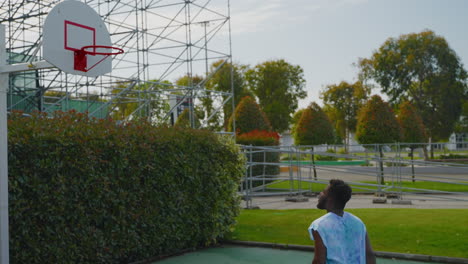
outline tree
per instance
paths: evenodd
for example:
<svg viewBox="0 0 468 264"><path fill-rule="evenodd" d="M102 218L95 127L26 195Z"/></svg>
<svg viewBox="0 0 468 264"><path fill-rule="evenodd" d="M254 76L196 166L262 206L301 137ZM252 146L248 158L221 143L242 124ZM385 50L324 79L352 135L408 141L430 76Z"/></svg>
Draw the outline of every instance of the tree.
<svg viewBox="0 0 468 264"><path fill-rule="evenodd" d="M462 108L462 112L460 120L456 123L455 133L468 133L468 99L464 101Z"/></svg>
<svg viewBox="0 0 468 264"><path fill-rule="evenodd" d="M374 53L370 59L362 59L358 62L361 69L361 78L374 80L381 87L382 91L390 97L390 102L396 105L403 101L409 100L417 109L421 115L431 140L440 140L448 138L453 131L455 122L459 119L462 108L462 100L467 92L467 86L466 81L467 73L462 64L460 59L444 38L431 31L403 35L398 38L390 38Z"/></svg>
<svg viewBox="0 0 468 264"><path fill-rule="evenodd" d="M292 135L294 135L296 127L303 113L306 109L307 108L302 108L304 109L300 109L295 112L290 122L291 132Z"/></svg>
<svg viewBox="0 0 468 264"><path fill-rule="evenodd" d="M186 118L189 126L191 127L198 128L202 125L199 120L205 119L203 118L210 116L213 109L212 100L209 96L199 95L199 89L196 89L196 94L194 91L196 86L202 84L204 77L197 75L192 76L186 75L178 78L176 81L176 85L180 86L179 88L187 87L187 91L185 93L188 98L193 98L189 102L189 108L186 114ZM215 129L219 126L217 123L218 119L215 117L208 122L208 127ZM201 104L195 105L198 101L195 100L198 99ZM194 111L190 111L191 108ZM190 121L194 121L193 123Z"/></svg>
<svg viewBox="0 0 468 264"><path fill-rule="evenodd" d="M146 118L155 122L160 122L161 120L169 110L169 104L161 97L163 97L159 90L170 89L172 86L169 81L164 81L152 80L135 86L127 91L122 91L132 83L126 82L122 82L112 89L111 94L119 94L119 97L114 100L117 107L113 109L111 115L114 119L119 120L130 118Z"/></svg>
<svg viewBox="0 0 468 264"><path fill-rule="evenodd" d="M414 166L413 160L414 158L414 149L421 146L424 146L424 144L414 144L424 142L427 140L427 137L422 119L418 112L410 102L406 101L407 102L403 102L399 108L399 113L397 119L399 123L401 128L402 136L400 142L411 143L409 146L410 150L410 155L412 162L412 174L413 182L415 181Z"/></svg>
<svg viewBox="0 0 468 264"><path fill-rule="evenodd" d="M383 143L393 143L399 141L401 138L401 132L399 124L392 110L387 103L382 100L380 96L375 95L359 110L356 131L356 138L360 144L379 144L378 148L380 155L380 183L384 185L383 170Z"/></svg>
<svg viewBox="0 0 468 264"><path fill-rule="evenodd" d="M301 117L297 123L294 135L295 145L309 145L332 144L334 141L334 130L328 117L323 111L317 103L312 102L303 112Z"/></svg>
<svg viewBox="0 0 468 264"><path fill-rule="evenodd" d="M245 66L239 65L238 64L224 63L224 60L219 60L210 65L210 72L215 72L206 85L206 88L209 89L222 92L233 92L233 98L230 100L234 100L235 105L237 105L243 97L252 95L246 88L245 85L245 81L244 72ZM228 101L223 107L224 118L223 125L226 129L228 124L229 119L232 115L232 101ZM229 97L227 95L223 96L223 100L225 100Z"/></svg>
<svg viewBox="0 0 468 264"><path fill-rule="evenodd" d="M259 106L252 97L247 96L242 98L240 102L235 109L234 113L236 120L236 133L241 134L249 132L255 130L262 130L271 131L271 127L270 122L264 112L260 108ZM228 131L233 131L233 121L232 116L228 124Z"/></svg>
<svg viewBox="0 0 468 264"><path fill-rule="evenodd" d="M321 99L323 100L324 106L329 117L332 116L336 130L341 138L345 139L345 149L349 144L349 136L350 132L355 132L356 128L358 111L366 102L370 93L370 89L364 85L359 81L353 84L352 85L344 81L337 85L328 85L321 93Z"/></svg>
<svg viewBox="0 0 468 264"><path fill-rule="evenodd" d="M313 102L303 111L299 120L294 129L293 137L296 145L310 145L331 144L335 142L334 131L332 125L327 116L322 110L318 104ZM314 174L314 178L317 179L317 175L315 167L315 160L314 155L312 150L312 158Z"/></svg>
<svg viewBox="0 0 468 264"><path fill-rule="evenodd" d="M305 80L303 76L303 69L299 66L292 65L281 59L282 60L267 61L261 64L256 65L255 68L251 69L246 72L246 79L251 90L259 100L259 104L268 117L272 124L273 129L278 132L282 132L288 129L292 115L298 107L298 100L305 98L307 94L304 88L305 84Z"/></svg>
<svg viewBox="0 0 468 264"><path fill-rule="evenodd" d="M176 127L187 128L191 128L190 121L189 111L188 109L184 109L180 115L178 117L174 125ZM200 125L199 119L195 117L194 124L195 122L195 126L197 129Z"/></svg>
<svg viewBox="0 0 468 264"><path fill-rule="evenodd" d="M344 140L344 135L346 134L346 130L344 124L344 123L338 110L334 107L330 105L325 105L322 109L328 117L331 123L335 130L335 140L334 144L340 145L345 143L345 147L346 149L347 148ZM347 151L345 148L345 150L347 153Z"/></svg>

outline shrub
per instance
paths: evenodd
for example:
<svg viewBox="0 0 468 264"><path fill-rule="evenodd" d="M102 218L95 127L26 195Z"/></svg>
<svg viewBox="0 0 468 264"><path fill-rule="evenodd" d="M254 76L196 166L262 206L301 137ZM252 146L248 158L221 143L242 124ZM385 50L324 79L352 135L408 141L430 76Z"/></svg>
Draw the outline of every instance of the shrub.
<svg viewBox="0 0 468 264"><path fill-rule="evenodd" d="M345 154L349 154L348 150L345 148L341 148L338 150L338 154L345 155Z"/></svg>
<svg viewBox="0 0 468 264"><path fill-rule="evenodd" d="M339 159L335 156L321 155L315 155L316 160L321 161L336 161ZM325 152L333 154L336 152L332 149L329 149Z"/></svg>
<svg viewBox="0 0 468 264"><path fill-rule="evenodd" d="M15 113L10 116L9 125L10 252L11 263L127 263L162 255L177 253L184 249L204 246L215 242L228 232L239 212L239 200L236 193L240 179L244 173L244 161L237 147L231 142L207 131L158 127L142 121L117 126L112 120L95 120L77 112L58 113L49 119L43 114L34 114L29 119Z"/></svg>
<svg viewBox="0 0 468 264"><path fill-rule="evenodd" d="M261 130L254 130L246 133L240 134L239 134L236 139L237 143L244 145L263 146L278 146L280 137L278 133Z"/></svg>
<svg viewBox="0 0 468 264"><path fill-rule="evenodd" d="M250 132L238 135L236 140L238 144L246 145L259 146L279 146L279 137L278 133L265 131L255 130ZM252 167L252 176L258 176L263 175L264 169L266 177L273 177L279 173L279 165L256 165ZM280 159L280 152L266 152L266 155L262 152L252 153L252 162L268 162L279 163ZM252 182L254 187L263 183L259 181ZM251 156L247 153L246 159L250 161Z"/></svg>
<svg viewBox="0 0 468 264"><path fill-rule="evenodd" d="M234 112L236 120L236 133L241 134L249 132L255 130L260 130L271 131L271 127L270 122L264 112L260 108L253 98L249 96L247 96L241 99ZM233 120L231 115L228 125L228 131L233 131Z"/></svg>
<svg viewBox="0 0 468 264"><path fill-rule="evenodd" d="M441 155L437 158L440 159L468 159L468 155L452 154L448 154L446 155Z"/></svg>

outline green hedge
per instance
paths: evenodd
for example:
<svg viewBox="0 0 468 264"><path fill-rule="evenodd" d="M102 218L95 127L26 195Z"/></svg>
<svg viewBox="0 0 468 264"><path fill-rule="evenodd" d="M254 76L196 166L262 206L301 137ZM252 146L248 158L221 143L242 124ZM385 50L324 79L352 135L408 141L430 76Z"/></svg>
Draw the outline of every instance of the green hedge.
<svg viewBox="0 0 468 264"><path fill-rule="evenodd" d="M25 119L16 113L9 117L9 157L10 245L11 263L125 263L178 252L184 249L204 246L214 243L231 229L239 212L239 201L236 193L240 179L244 172L244 160L234 143L209 132L189 129L156 128L147 123L141 122L117 126L112 120L91 120L81 113L58 113L51 119L37 114Z"/></svg>

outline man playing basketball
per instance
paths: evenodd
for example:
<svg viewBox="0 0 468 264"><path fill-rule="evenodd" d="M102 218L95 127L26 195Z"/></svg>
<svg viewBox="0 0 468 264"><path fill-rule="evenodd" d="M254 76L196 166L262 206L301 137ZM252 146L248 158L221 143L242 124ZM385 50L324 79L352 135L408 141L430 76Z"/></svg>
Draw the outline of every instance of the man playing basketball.
<svg viewBox="0 0 468 264"><path fill-rule="evenodd" d="M320 193L317 208L327 210L327 214L313 221L308 230L310 235L311 239L315 241L315 254L312 264L367 264L376 264L376 259L371 246L364 223L357 217L349 213L344 211L344 207L351 197L352 192L350 186L341 180L333 179L325 189Z"/></svg>

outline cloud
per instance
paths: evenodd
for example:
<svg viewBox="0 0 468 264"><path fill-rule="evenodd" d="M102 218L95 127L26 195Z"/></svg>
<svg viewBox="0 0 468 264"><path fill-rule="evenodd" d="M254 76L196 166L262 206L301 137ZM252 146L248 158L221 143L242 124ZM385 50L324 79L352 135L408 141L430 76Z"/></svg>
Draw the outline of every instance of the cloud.
<svg viewBox="0 0 468 264"><path fill-rule="evenodd" d="M270 1L265 4L258 4L252 3L255 1L243 1L245 2L240 8L232 10L231 21L233 25L233 34L239 33L254 32L263 31L271 27L271 22L277 20L282 14L281 10L288 4L278 0Z"/></svg>
<svg viewBox="0 0 468 264"><path fill-rule="evenodd" d="M264 0L260 1L256 0L238 0L233 2L231 12L232 34L248 33L275 30L285 24L300 23L305 21L314 13L325 9L346 7L352 5L360 5L368 2L370 0Z"/></svg>

